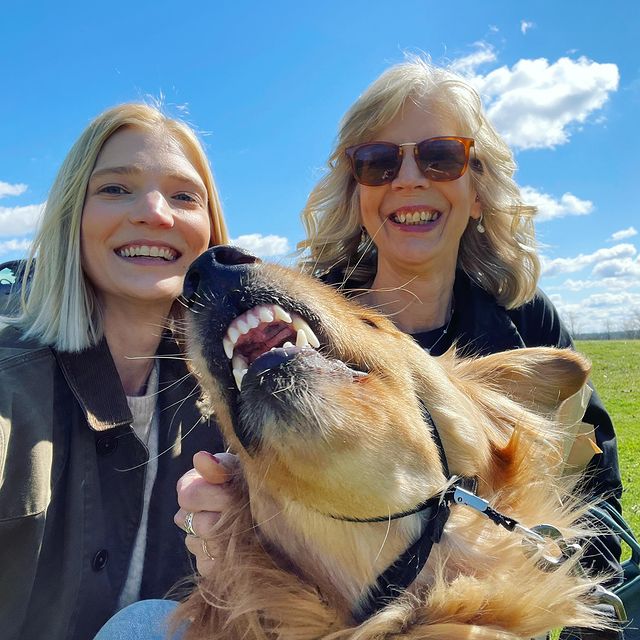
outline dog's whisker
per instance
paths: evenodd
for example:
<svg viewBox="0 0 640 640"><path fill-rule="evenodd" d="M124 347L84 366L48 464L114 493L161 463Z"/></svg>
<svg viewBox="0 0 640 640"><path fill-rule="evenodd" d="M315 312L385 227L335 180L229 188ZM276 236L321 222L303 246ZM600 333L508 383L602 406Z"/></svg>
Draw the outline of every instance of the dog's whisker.
<svg viewBox="0 0 640 640"><path fill-rule="evenodd" d="M387 526L385 534L378 551L373 562L374 565L380 557L382 553L389 536L391 529L391 522L392 524L391 515L391 511L389 508L388 513L389 517L387 521Z"/></svg>
<svg viewBox="0 0 640 640"><path fill-rule="evenodd" d="M162 456L170 452L174 447L173 445L166 448L155 456L151 457L146 461L128 468L117 469L117 471L124 472L128 472L142 467L148 464L153 460L158 460ZM201 422L203 418L198 418L194 424L183 434L181 436L181 440L187 437Z"/></svg>
<svg viewBox="0 0 640 640"><path fill-rule="evenodd" d="M368 251L374 243L374 240L386 222L388 218L385 217L373 235L368 239L367 244L361 255L356 263L349 273L345 272L343 282L343 286L353 275L353 274L360 265L362 261L366 255Z"/></svg>

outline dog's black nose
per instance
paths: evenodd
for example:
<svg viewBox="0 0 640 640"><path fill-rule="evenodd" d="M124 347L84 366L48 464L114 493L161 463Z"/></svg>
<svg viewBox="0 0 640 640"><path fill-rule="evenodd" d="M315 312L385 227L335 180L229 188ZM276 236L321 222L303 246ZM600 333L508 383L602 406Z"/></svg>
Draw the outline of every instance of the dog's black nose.
<svg viewBox="0 0 640 640"><path fill-rule="evenodd" d="M193 302L195 296L203 291L211 291L211 285L215 283L216 288L223 289L233 285L239 278L241 273L245 270L246 266L260 261L260 259L241 248L227 245L219 245L209 249L195 260L189 268L185 277L183 289L183 296L189 302Z"/></svg>

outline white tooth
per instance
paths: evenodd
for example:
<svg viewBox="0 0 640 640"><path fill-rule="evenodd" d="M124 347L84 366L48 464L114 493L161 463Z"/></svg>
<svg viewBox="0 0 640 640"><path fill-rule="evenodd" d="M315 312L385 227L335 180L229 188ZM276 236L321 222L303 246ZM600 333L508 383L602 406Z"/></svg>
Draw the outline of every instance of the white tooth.
<svg viewBox="0 0 640 640"><path fill-rule="evenodd" d="M170 258L169 250L165 248L161 248L158 253L159 257L163 258L165 260L169 260Z"/></svg>
<svg viewBox="0 0 640 640"><path fill-rule="evenodd" d="M234 346L237 342L239 337L240 337L240 333L238 329L234 326L230 326L227 331L227 336L231 342Z"/></svg>
<svg viewBox="0 0 640 640"><path fill-rule="evenodd" d="M244 318L237 318L235 324L235 325L239 332L243 335L248 333L249 331L249 326L245 320Z"/></svg>
<svg viewBox="0 0 640 640"><path fill-rule="evenodd" d="M289 340L282 345L283 348L292 348L295 346Z"/></svg>
<svg viewBox="0 0 640 640"><path fill-rule="evenodd" d="M245 314L245 320L249 328L249 329L253 329L259 326L260 322L256 314L255 309Z"/></svg>
<svg viewBox="0 0 640 640"><path fill-rule="evenodd" d="M398 213L397 217L401 223L404 223L406 219L406 215L403 213L399 214Z"/></svg>
<svg viewBox="0 0 640 640"><path fill-rule="evenodd" d="M235 370L240 370L240 371L248 369L248 361L242 356L237 354L232 357L232 369Z"/></svg>
<svg viewBox="0 0 640 640"><path fill-rule="evenodd" d="M422 211L420 213L420 219L421 221L425 221L428 220L429 216L428 212Z"/></svg>
<svg viewBox="0 0 640 640"><path fill-rule="evenodd" d="M274 315L275 319L283 321L287 323L291 323L292 321L291 317L283 308L278 305L273 305Z"/></svg>
<svg viewBox="0 0 640 640"><path fill-rule="evenodd" d="M274 316L272 312L268 307L264 306L260 306L258 309L258 316L260 321L268 323L273 322Z"/></svg>
<svg viewBox="0 0 640 640"><path fill-rule="evenodd" d="M296 347L300 347L300 348L308 345L309 343L305 332L304 329L299 329L297 330L296 339Z"/></svg>
<svg viewBox="0 0 640 640"><path fill-rule="evenodd" d="M157 247L151 247L149 250L149 255L153 257L158 257L159 253L159 251Z"/></svg>
<svg viewBox="0 0 640 640"><path fill-rule="evenodd" d="M233 369L233 374L238 390L241 390L242 381L247 371L247 369L240 370L238 369Z"/></svg>
<svg viewBox="0 0 640 640"><path fill-rule="evenodd" d="M420 221L420 213L416 212L414 212L412 217L412 221L415 223Z"/></svg>
<svg viewBox="0 0 640 640"><path fill-rule="evenodd" d="M300 330L304 331L307 340L310 345L314 348L318 348L320 344L317 338L312 330L304 319L299 316L294 315L292 321L292 325L294 329L298 334Z"/></svg>
<svg viewBox="0 0 640 640"><path fill-rule="evenodd" d="M316 349L320 347L320 343L318 339L315 334L309 326L307 325L308 326L304 329L306 334L307 339L312 347Z"/></svg>
<svg viewBox="0 0 640 640"><path fill-rule="evenodd" d="M149 256L150 254L150 250L148 246L141 246L138 251L139 255L145 256Z"/></svg>
<svg viewBox="0 0 640 640"><path fill-rule="evenodd" d="M222 341L223 347L226 355L228 359L232 359L233 353L234 345L229 338L225 336Z"/></svg>

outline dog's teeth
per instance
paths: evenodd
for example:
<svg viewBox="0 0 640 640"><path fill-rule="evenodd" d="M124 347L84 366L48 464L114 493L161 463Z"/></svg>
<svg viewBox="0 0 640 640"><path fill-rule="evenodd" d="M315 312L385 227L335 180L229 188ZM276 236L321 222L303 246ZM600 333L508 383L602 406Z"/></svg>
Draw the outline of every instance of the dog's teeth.
<svg viewBox="0 0 640 640"><path fill-rule="evenodd" d="M299 316L294 315L292 322L293 327L298 333L301 329L305 333L307 341L313 348L318 348L320 344L317 338L312 330L309 326L307 322Z"/></svg>
<svg viewBox="0 0 640 640"><path fill-rule="evenodd" d="M248 324L244 318L237 318L235 322L235 326L242 336L243 335L248 333L250 328Z"/></svg>
<svg viewBox="0 0 640 640"><path fill-rule="evenodd" d="M230 326L227 331L227 336L232 344L235 345L235 344L240 336L241 335L238 329L234 326Z"/></svg>
<svg viewBox="0 0 640 640"><path fill-rule="evenodd" d="M282 345L283 348L292 348L295 346L289 340Z"/></svg>
<svg viewBox="0 0 640 640"><path fill-rule="evenodd" d="M258 327L260 323L260 320L256 314L255 309L245 315L245 320L250 330Z"/></svg>
<svg viewBox="0 0 640 640"><path fill-rule="evenodd" d="M273 305L274 316L276 320L280 320L288 323L292 323L292 318L283 308L278 305Z"/></svg>
<svg viewBox="0 0 640 640"><path fill-rule="evenodd" d="M240 355L237 354L233 356L232 363L232 370L246 370L248 367L248 363L246 359Z"/></svg>
<svg viewBox="0 0 640 640"><path fill-rule="evenodd" d="M258 309L258 316L260 321L268 323L273 322L274 316L272 312L268 307L264 306L260 306Z"/></svg>
<svg viewBox="0 0 640 640"><path fill-rule="evenodd" d="M237 369L233 368L233 374L238 390L241 390L242 381L244 377L247 372L247 369Z"/></svg>
<svg viewBox="0 0 640 640"><path fill-rule="evenodd" d="M320 343L318 339L315 334L307 324L307 327L304 329L306 334L307 340L308 340L310 345L316 350L319 346L320 348Z"/></svg>
<svg viewBox="0 0 640 640"><path fill-rule="evenodd" d="M300 347L300 348L308 345L309 344L305 331L301 328L297 330L296 341L296 347Z"/></svg>
<svg viewBox="0 0 640 640"><path fill-rule="evenodd" d="M228 359L232 359L233 353L234 345L229 338L225 336L222 341L223 347L226 355Z"/></svg>

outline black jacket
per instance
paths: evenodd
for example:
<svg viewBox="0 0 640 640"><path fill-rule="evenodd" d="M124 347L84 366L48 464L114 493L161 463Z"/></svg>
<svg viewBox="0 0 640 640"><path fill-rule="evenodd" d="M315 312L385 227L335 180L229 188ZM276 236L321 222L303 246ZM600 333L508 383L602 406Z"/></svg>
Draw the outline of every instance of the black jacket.
<svg viewBox="0 0 640 640"><path fill-rule="evenodd" d="M19 331L10 326L0 330L0 636L5 640L89 640L114 612L126 577L143 507L143 496L148 450L132 431L130 410L106 342L79 353L63 353L31 341L21 341ZM202 419L196 405L196 382L188 373L174 341L167 338L160 344L159 393L159 454L157 475L150 501L147 540L140 598L161 598L178 581L193 571L182 533L172 521L177 509L176 482L192 465L192 455L199 450L219 451L224 448L217 427Z"/></svg>

